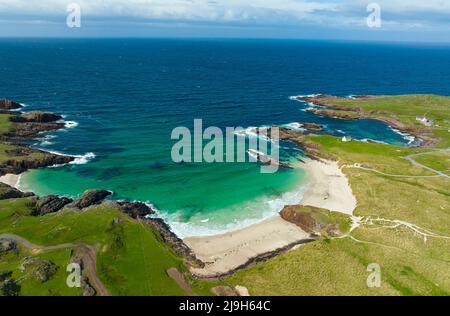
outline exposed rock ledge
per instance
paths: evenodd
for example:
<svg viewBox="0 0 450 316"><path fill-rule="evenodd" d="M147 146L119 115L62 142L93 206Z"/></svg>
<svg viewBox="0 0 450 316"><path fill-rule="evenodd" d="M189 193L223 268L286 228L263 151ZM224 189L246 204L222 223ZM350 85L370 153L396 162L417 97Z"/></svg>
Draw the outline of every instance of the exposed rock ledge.
<svg viewBox="0 0 450 316"><path fill-rule="evenodd" d="M0 164L0 176L8 173L15 174L19 174L31 169L33 169L69 163L75 159L74 157L58 155L39 150L33 149L23 144L24 142L42 132L57 130L64 127L64 123L59 122L62 118L61 116L51 113L37 111L33 112L23 113L11 112L12 109L16 110L22 107L18 102L4 99L0 101L0 111L10 115L10 120L13 124L12 129L8 132L0 136L0 141L9 145L15 146L6 152L10 159L4 159Z"/></svg>

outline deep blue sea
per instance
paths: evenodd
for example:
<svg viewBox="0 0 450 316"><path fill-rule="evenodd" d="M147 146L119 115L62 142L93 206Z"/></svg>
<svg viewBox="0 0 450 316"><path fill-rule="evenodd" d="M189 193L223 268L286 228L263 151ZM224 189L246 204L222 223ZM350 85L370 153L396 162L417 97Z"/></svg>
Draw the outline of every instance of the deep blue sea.
<svg viewBox="0 0 450 316"><path fill-rule="evenodd" d="M319 117L304 111L306 104L291 100L290 96L320 93L343 96L368 94L383 95L418 93L450 94L450 46L429 46L340 42L277 40L73 39L0 39L0 98L14 99L26 105L25 110L43 110L63 114L66 121L73 122L71 128L45 135L33 142L34 146L47 150L80 156L76 164L28 172L21 178L21 186L41 194L55 193L75 197L90 187L115 191L113 198L145 201L153 204L181 236L210 234L252 223L277 212L284 204L298 202L308 181L301 169L283 170L274 174L261 174L258 164L174 164L169 153L174 142L170 138L172 129L178 126L192 127L194 118L202 119L205 126L231 127L238 126L246 127L297 122L317 122L325 125L328 132L338 135L348 134L359 139L369 138L404 146L408 141L380 122L364 120L349 122ZM284 148L283 157L299 155L295 148Z"/></svg>

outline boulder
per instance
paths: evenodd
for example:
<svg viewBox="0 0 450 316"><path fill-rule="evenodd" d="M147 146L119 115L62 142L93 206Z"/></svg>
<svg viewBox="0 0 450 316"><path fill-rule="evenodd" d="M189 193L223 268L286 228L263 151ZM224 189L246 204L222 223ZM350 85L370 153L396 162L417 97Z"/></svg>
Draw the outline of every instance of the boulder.
<svg viewBox="0 0 450 316"><path fill-rule="evenodd" d="M103 190L86 190L80 198L76 200L72 203L67 206L72 207L74 207L80 209L81 209L94 205L100 204L104 199L113 194L109 191Z"/></svg>
<svg viewBox="0 0 450 316"><path fill-rule="evenodd" d="M14 101L5 99L0 99L0 108L3 109L11 110L14 109L18 109L22 108L22 105Z"/></svg>
<svg viewBox="0 0 450 316"><path fill-rule="evenodd" d="M38 199L36 202L35 208L38 214L35 215L40 215L40 216L56 212L60 210L65 206L73 201L72 199L65 197L59 197L55 195L50 195Z"/></svg>
<svg viewBox="0 0 450 316"><path fill-rule="evenodd" d="M131 217L135 219L140 218L142 218L148 215L155 214L155 211L150 207L144 203L140 202L130 202L118 201L120 202L116 202L117 206L117 208Z"/></svg>
<svg viewBox="0 0 450 316"><path fill-rule="evenodd" d="M4 183L0 183L0 200L10 199L17 198L29 197L35 195L32 193L26 193L22 192L17 189L10 186Z"/></svg>

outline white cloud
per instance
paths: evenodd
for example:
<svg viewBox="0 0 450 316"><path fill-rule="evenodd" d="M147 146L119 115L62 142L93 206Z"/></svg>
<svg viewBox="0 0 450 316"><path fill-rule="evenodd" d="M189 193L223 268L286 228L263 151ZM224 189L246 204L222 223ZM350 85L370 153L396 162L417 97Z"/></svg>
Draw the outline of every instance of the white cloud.
<svg viewBox="0 0 450 316"><path fill-rule="evenodd" d="M340 0L204 0L40 0L36 1L22 0L0 0L0 16L4 18L11 15L43 19L65 15L67 5L72 2L80 3L84 17L99 18L128 18L154 20L215 22L216 23L252 23L263 24L310 23L322 25L363 27L367 13L365 9L368 3L373 2L379 3L387 26L392 25L407 28L412 25L430 26L440 24L436 20L445 19L441 25L448 28L449 20L445 15L450 16L450 0L444 0Z"/></svg>

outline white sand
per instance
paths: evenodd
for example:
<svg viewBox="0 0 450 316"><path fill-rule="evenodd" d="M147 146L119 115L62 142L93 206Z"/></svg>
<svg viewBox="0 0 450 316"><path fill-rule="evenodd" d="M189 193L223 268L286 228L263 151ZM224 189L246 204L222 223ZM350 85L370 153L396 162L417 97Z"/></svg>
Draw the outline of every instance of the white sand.
<svg viewBox="0 0 450 316"><path fill-rule="evenodd" d="M20 175L11 174L7 174L5 175L0 177L0 182L11 186L17 188L19 183L20 177Z"/></svg>
<svg viewBox="0 0 450 316"><path fill-rule="evenodd" d="M192 249L199 259L206 263L206 267L202 269L194 268L190 270L195 274L204 277L226 273L246 263L252 258L265 253L279 249L309 238L309 235L297 226L284 220L278 215L258 224L242 229L215 236L201 237L190 237L183 240ZM308 159L301 167L307 171L309 177L310 185L300 204L313 206L345 213L351 215L356 206L356 200L353 195L347 179L338 166L337 162L325 161L316 161Z"/></svg>
<svg viewBox="0 0 450 316"><path fill-rule="evenodd" d="M310 182L310 187L305 193L301 202L302 205L306 205L313 206L347 214L352 215L357 203L347 179L336 162L330 161L320 161L308 159L305 163L304 167L308 174Z"/></svg>
<svg viewBox="0 0 450 316"><path fill-rule="evenodd" d="M207 237L191 237L183 240L195 253L199 259L206 263L205 269L190 269L194 274L205 277L223 274L244 264L250 259L264 253L288 246L288 245L308 238L308 234L295 225L284 220L278 215L262 222L243 229L219 235Z"/></svg>

